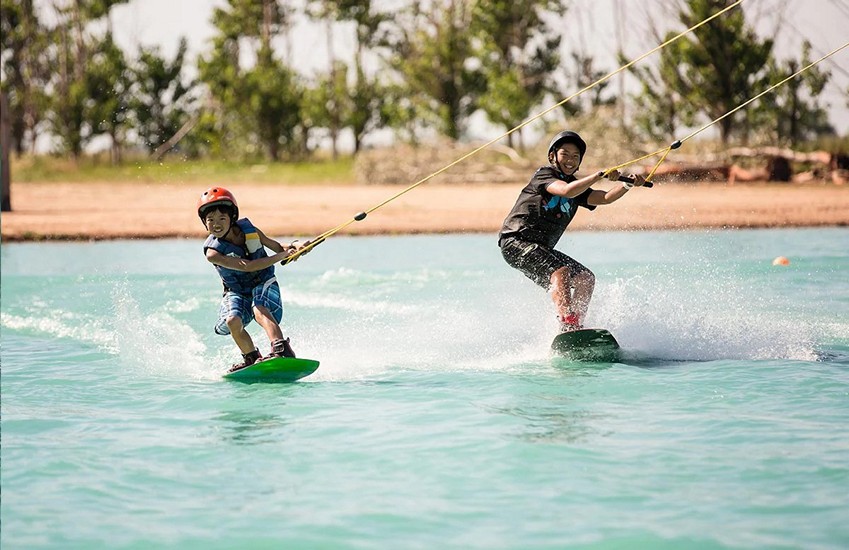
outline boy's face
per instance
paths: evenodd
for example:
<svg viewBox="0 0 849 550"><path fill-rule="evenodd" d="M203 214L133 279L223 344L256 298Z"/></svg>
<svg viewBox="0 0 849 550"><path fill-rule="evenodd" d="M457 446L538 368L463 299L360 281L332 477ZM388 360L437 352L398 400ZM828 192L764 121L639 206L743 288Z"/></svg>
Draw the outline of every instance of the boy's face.
<svg viewBox="0 0 849 550"><path fill-rule="evenodd" d="M216 208L214 208L205 214L204 221L207 229L209 233L218 238L222 237L229 231L231 223L231 218L229 214Z"/></svg>
<svg viewBox="0 0 849 550"><path fill-rule="evenodd" d="M574 143L565 143L556 150L553 154L554 159L549 159L557 162L565 174L571 175L578 169L581 160L579 148Z"/></svg>

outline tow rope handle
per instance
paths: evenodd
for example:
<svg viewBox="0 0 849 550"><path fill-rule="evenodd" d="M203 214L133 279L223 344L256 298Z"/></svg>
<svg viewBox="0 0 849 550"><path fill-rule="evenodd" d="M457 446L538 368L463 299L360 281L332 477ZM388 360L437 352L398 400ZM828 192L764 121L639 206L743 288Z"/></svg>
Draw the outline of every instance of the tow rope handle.
<svg viewBox="0 0 849 550"><path fill-rule="evenodd" d="M633 184L635 180L634 178L628 176L620 175L617 180L618 181ZM642 187L646 187L649 188L653 187L653 182L649 181L646 181Z"/></svg>
<svg viewBox="0 0 849 550"><path fill-rule="evenodd" d="M600 175L606 175L614 170L618 170L640 161L658 154L663 153L662 157L655 165L646 177L646 181L643 187L653 188L653 183L651 180L659 166L661 165L670 151L680 148L683 142L682 140L676 140L666 148L614 167L601 172ZM619 175L618 181L633 184L634 182L634 178Z"/></svg>
<svg viewBox="0 0 849 550"><path fill-rule="evenodd" d="M280 261L280 265L284 265L284 266L300 257L300 256L305 253L302 248L302 251L293 253L288 256ZM326 237L318 237L315 239L310 241L305 245L306 251L313 250L311 249L320 244L326 240Z"/></svg>

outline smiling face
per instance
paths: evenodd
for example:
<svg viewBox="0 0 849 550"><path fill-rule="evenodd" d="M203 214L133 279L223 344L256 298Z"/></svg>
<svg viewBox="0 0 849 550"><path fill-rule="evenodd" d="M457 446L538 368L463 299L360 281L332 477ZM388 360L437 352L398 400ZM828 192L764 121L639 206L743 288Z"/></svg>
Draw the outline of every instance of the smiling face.
<svg viewBox="0 0 849 550"><path fill-rule="evenodd" d="M213 208L204 214L204 223L209 233L217 238L222 238L229 230L232 222L230 213L217 208Z"/></svg>
<svg viewBox="0 0 849 550"><path fill-rule="evenodd" d="M572 175L579 167L581 160L580 150L576 144L570 143L566 143L561 146L551 155L549 160L560 168L566 175Z"/></svg>

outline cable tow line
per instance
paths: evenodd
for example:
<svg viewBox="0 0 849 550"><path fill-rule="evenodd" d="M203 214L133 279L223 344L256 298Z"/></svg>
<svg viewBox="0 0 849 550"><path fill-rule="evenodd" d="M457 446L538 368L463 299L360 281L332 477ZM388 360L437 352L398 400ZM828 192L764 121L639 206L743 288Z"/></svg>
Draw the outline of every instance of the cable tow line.
<svg viewBox="0 0 849 550"><path fill-rule="evenodd" d="M675 42L679 39L743 3L746 0L737 0L731 4L700 22L683 31L643 54L637 57L571 95L525 120L516 126L460 157L436 171L414 183L380 203L364 211L357 214L351 219L317 236L288 259L290 261L307 252L331 236L357 221L362 221L370 213L382 207L444 172L546 115L575 98L588 91L660 50Z"/></svg>
<svg viewBox="0 0 849 550"><path fill-rule="evenodd" d="M667 147L658 150L627 162L608 169L603 172L605 175L615 170L621 169L641 161L658 155L662 155L660 159L655 165L646 177L647 182L646 186L649 186L650 180L660 166L672 150L680 148L684 142L689 140L725 118L740 110L765 95L773 91L787 82L795 78L812 67L834 55L849 46L849 41L843 45L835 49L816 60L801 68L791 75L772 85L768 88L693 132L682 139L677 140Z"/></svg>

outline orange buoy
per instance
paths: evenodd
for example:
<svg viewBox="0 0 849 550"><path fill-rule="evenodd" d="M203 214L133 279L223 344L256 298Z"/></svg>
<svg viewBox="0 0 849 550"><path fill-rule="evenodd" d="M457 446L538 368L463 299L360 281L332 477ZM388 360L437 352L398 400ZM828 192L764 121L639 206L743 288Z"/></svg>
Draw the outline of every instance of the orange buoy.
<svg viewBox="0 0 849 550"><path fill-rule="evenodd" d="M777 266L786 266L790 264L790 260L787 257L783 256L778 256L773 260L772 265Z"/></svg>

